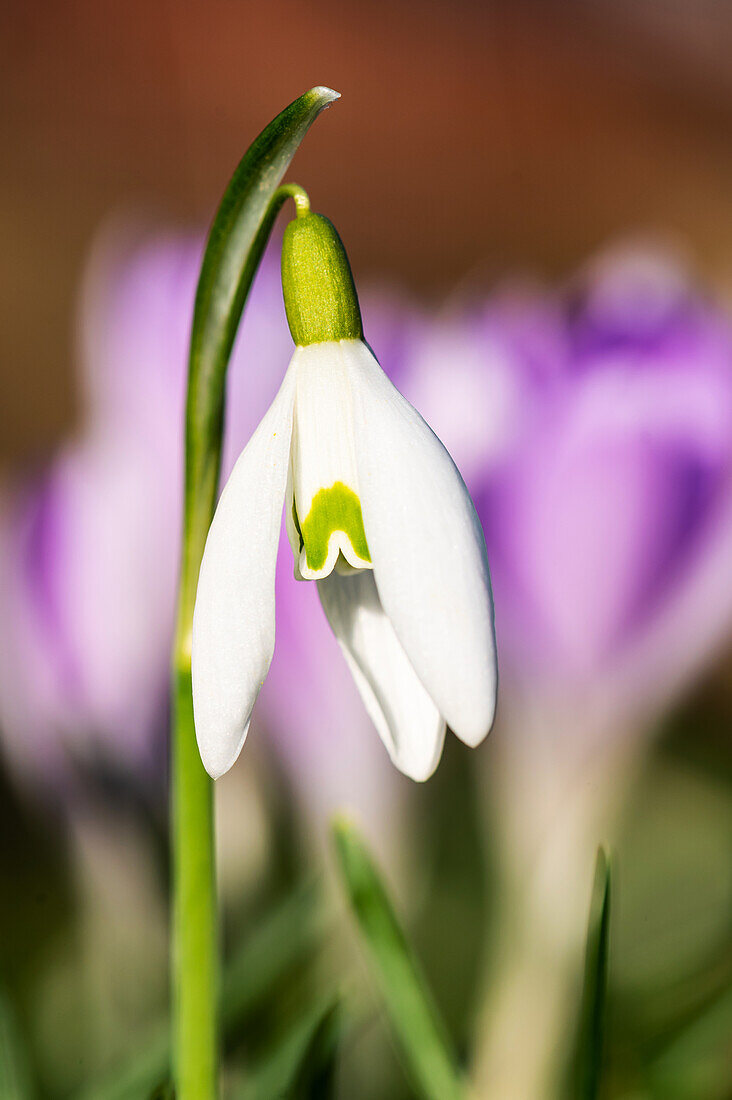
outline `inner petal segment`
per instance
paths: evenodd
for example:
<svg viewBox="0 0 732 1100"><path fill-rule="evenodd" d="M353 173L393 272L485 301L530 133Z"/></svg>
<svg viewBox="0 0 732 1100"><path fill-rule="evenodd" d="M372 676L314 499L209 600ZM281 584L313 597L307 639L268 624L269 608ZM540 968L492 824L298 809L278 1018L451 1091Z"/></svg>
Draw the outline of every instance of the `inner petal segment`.
<svg viewBox="0 0 732 1100"><path fill-rule="evenodd" d="M364 528L358 485L353 436L351 394L346 360L351 340L310 345L296 350L297 386L290 478L286 516L288 533L295 558L295 575L300 579L321 579L334 571L349 572L373 568Z"/></svg>
<svg viewBox="0 0 732 1100"><path fill-rule="evenodd" d="M293 500L293 521L300 538L299 568L304 579L317 579L328 575L338 564L339 554L352 569L371 568L371 560L364 529L360 500L354 491L341 481L337 481L331 487L319 489L313 498L309 513L304 520L299 521L296 504Z"/></svg>

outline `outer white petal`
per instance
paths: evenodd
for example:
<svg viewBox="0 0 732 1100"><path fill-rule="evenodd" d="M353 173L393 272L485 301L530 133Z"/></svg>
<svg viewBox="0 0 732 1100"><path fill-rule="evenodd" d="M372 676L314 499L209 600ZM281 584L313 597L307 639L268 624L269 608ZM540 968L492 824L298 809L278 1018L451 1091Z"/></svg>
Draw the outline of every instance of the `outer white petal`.
<svg viewBox="0 0 732 1100"><path fill-rule="evenodd" d="M218 778L232 766L242 749L255 701L271 663L275 633L275 566L289 462L296 374L290 366L278 394L235 465L221 495L207 539L199 576L192 635L192 676L195 729L203 765L213 778Z"/></svg>
<svg viewBox="0 0 732 1100"><path fill-rule="evenodd" d="M318 582L319 593L326 614L344 653L365 706L397 768L412 779L423 782L431 775L439 762L445 734L445 723L414 671L381 605L372 572L366 571L352 576L342 576L336 573Z"/></svg>
<svg viewBox="0 0 732 1100"><path fill-rule="evenodd" d="M495 714L497 675L491 587L483 533L468 491L448 452L420 416L390 382L366 346L353 343L348 359L352 387L357 464L364 524L381 602L417 675L454 732L467 744L475 746L488 734Z"/></svg>

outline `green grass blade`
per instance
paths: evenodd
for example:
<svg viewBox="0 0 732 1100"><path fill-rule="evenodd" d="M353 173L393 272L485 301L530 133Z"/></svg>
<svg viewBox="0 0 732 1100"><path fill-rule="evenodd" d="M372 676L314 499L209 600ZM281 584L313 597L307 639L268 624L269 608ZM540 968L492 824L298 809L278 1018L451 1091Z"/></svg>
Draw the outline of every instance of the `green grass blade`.
<svg viewBox="0 0 732 1100"><path fill-rule="evenodd" d="M0 1100L27 1100L32 1094L27 1059L13 1010L4 994L0 991Z"/></svg>
<svg viewBox="0 0 732 1100"><path fill-rule="evenodd" d="M222 994L222 1019L224 1038L233 1037L286 978L316 953L323 932L321 916L314 889L305 888L288 897L248 936L240 948L234 952L224 971ZM170 1040L168 1025L161 1023L126 1063L80 1093L76 1100L136 1100L149 1095L169 1074Z"/></svg>
<svg viewBox="0 0 732 1100"><path fill-rule="evenodd" d="M731 1062L732 1038L732 987L720 992L695 1019L689 1021L687 1027L677 1034L664 1050L647 1068L644 1074L651 1095L676 1100L699 1100L703 1097L726 1097L732 1081Z"/></svg>
<svg viewBox="0 0 732 1100"><path fill-rule="evenodd" d="M331 1077L341 1029L341 1022L337 999L330 997L299 1019L276 1045L269 1055L256 1066L243 1090L239 1094L239 1100L307 1100L312 1097L323 1100L327 1092L327 1081Z"/></svg>
<svg viewBox="0 0 732 1100"><path fill-rule="evenodd" d="M325 927L325 922L316 891L312 886L302 888L285 899L274 912L253 931L231 955L224 970L222 994L222 1009L225 1033L232 1036L260 1005L264 1003L290 974L314 957L320 947Z"/></svg>
<svg viewBox="0 0 732 1100"><path fill-rule="evenodd" d="M333 826L335 848L344 884L362 936L406 1070L419 1094L426 1100L458 1100L464 1096L463 1084L448 1038L378 873L358 833L350 823L339 820Z"/></svg>
<svg viewBox="0 0 732 1100"><path fill-rule="evenodd" d="M598 851L592 892L585 959L585 972L578 1033L573 1070L574 1093L579 1100L596 1100L600 1089L606 1009L610 906L610 864L606 851L601 847Z"/></svg>

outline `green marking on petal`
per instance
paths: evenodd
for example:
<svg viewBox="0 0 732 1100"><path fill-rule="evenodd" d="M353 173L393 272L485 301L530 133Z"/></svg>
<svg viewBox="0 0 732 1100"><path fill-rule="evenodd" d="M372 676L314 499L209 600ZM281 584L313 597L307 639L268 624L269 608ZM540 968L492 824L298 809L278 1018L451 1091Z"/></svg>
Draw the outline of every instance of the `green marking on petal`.
<svg viewBox="0 0 732 1100"><path fill-rule="evenodd" d="M365 534L360 500L356 493L341 481L337 481L331 487L320 489L314 496L310 510L299 529L305 547L307 564L310 569L317 570L322 569L327 559L330 535L339 530L347 536L356 555L362 560L370 563L371 559Z"/></svg>
<svg viewBox="0 0 732 1100"><path fill-rule="evenodd" d="M304 543L301 529L298 517L295 501L293 496L292 507L291 511L292 515L293 523L299 537L300 551L302 551Z"/></svg>

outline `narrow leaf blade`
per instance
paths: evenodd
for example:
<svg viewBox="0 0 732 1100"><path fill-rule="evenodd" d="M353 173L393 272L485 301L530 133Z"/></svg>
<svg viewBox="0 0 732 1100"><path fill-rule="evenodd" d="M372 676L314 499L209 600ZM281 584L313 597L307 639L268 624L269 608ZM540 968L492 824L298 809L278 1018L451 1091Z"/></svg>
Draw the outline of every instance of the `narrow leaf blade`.
<svg viewBox="0 0 732 1100"><path fill-rule="evenodd" d="M644 1075L649 1087L649 1094L675 1100L691 1100L704 1096L714 1097L727 1095L730 1083L730 1038L732 1034L732 987L720 992L681 1032L677 1034L661 1053L647 1068Z"/></svg>
<svg viewBox="0 0 732 1100"><path fill-rule="evenodd" d="M391 1025L408 1073L419 1093L426 1100L458 1100L463 1097L463 1084L445 1031L378 873L359 835L350 823L340 820L333 825L335 848L344 885L366 947Z"/></svg>
<svg viewBox="0 0 732 1100"><path fill-rule="evenodd" d="M610 863L606 851L601 847L597 854L588 928L584 980L574 1071L577 1100L596 1100L599 1094L601 1078L606 1008L610 910Z"/></svg>
<svg viewBox="0 0 732 1100"><path fill-rule="evenodd" d="M341 1021L337 999L330 997L300 1018L253 1071L247 1084L240 1094L240 1100L303 1100L316 1096L322 1100L327 1090L326 1083L331 1074L341 1029Z"/></svg>
<svg viewBox="0 0 732 1100"><path fill-rule="evenodd" d="M242 1027L267 1000L273 990L317 952L323 929L321 915L314 890L308 887L295 892L272 911L233 954L224 972L222 994L222 1024L225 1038L235 1037ZM75 1100L137 1100L154 1090L170 1071L170 1039L168 1026L162 1023L132 1055L130 1060L81 1091Z"/></svg>
<svg viewBox="0 0 732 1100"><path fill-rule="evenodd" d="M4 1100L27 1100L31 1095L30 1077L26 1055L13 1009L3 992L0 991L0 1097Z"/></svg>

